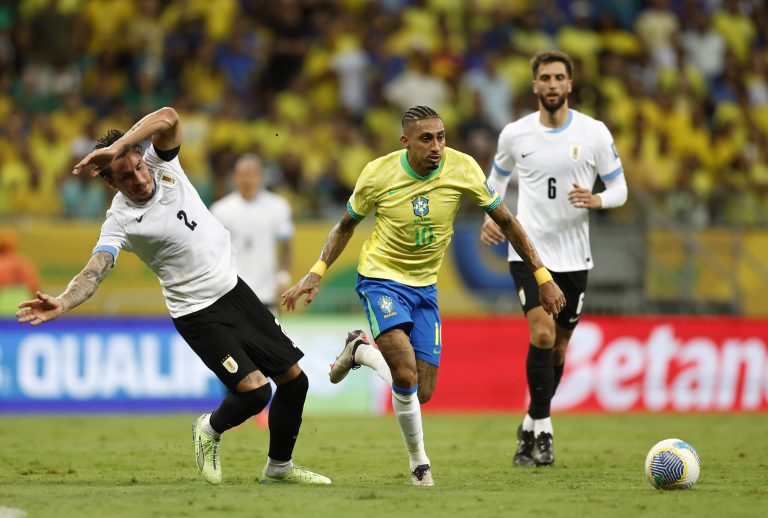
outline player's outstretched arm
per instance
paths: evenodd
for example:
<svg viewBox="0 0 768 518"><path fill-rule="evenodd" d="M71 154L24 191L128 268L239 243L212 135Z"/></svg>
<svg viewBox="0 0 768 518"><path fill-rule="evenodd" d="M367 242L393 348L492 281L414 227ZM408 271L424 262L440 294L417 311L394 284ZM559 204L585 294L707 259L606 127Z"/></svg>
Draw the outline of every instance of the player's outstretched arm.
<svg viewBox="0 0 768 518"><path fill-rule="evenodd" d="M540 303L546 312L556 317L565 305L564 295L542 263L534 246L524 229L510 212L503 202L488 213L488 214L524 261L534 274L539 285L539 293Z"/></svg>
<svg viewBox="0 0 768 518"><path fill-rule="evenodd" d="M108 147L94 150L85 157L74 167L72 174L79 175L81 171L90 169L90 175L95 176L109 167L112 161L148 137L152 137L152 142L156 149L163 150L173 149L181 145L182 137L180 121L178 114L173 108L165 107L147 115L137 122L120 138Z"/></svg>
<svg viewBox="0 0 768 518"><path fill-rule="evenodd" d="M287 290L282 296L282 304L289 310L295 309L297 302L302 295L306 294L305 305L310 304L318 294L320 281L327 268L335 261L345 248L359 221L351 217L346 211L341 219L330 232L321 252L320 258L310 271L296 284Z"/></svg>
<svg viewBox="0 0 768 518"><path fill-rule="evenodd" d="M35 326L54 319L90 298L96 290L111 268L113 261L112 255L106 252L96 252L90 259L82 271L72 279L65 291L56 298L44 293L38 292L35 300L21 302L19 306L20 310L16 313L17 321Z"/></svg>

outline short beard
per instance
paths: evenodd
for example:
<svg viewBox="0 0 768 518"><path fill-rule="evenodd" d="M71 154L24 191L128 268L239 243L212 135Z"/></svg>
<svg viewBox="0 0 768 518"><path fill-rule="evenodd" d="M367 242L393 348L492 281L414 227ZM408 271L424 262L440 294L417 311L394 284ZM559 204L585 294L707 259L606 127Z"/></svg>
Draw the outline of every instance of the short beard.
<svg viewBox="0 0 768 518"><path fill-rule="evenodd" d="M546 100L546 95L539 95L539 100L542 106L550 113L554 113L562 107L566 101L568 95L563 95L559 97L555 104L548 104Z"/></svg>

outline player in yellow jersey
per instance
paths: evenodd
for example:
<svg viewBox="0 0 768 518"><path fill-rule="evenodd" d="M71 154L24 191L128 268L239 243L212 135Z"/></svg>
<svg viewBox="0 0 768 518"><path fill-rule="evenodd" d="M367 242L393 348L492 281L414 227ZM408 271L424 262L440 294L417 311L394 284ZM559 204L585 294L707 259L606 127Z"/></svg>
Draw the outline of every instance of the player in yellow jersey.
<svg viewBox="0 0 768 518"><path fill-rule="evenodd" d="M564 306L565 300L523 229L494 190L488 187L482 170L473 158L445 146L444 122L432 108L417 105L406 112L402 118L403 134L399 139L404 148L370 162L361 173L341 221L331 230L318 261L302 280L283 294L283 302L289 311L294 309L299 298L306 293L305 305L311 303L317 294L322 275L343 251L360 220L373 211L377 223L371 236L364 244L360 255L356 290L362 302L378 349L369 344L363 331L351 331L341 355L331 367L331 381L338 384L352 368L362 365L371 367L392 386L393 408L409 453L412 485L430 486L434 484L429 460L424 449L420 404L429 400L436 385L442 342L436 292L437 275L445 252L453 234L453 224L463 195L467 196L497 223L539 281L539 296L542 307L555 316Z"/></svg>

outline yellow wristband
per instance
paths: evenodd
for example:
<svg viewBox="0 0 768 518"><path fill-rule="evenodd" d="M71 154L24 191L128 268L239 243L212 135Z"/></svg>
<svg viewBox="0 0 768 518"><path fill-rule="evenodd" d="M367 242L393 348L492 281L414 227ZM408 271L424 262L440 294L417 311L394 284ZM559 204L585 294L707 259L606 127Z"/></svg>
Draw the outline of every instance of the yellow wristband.
<svg viewBox="0 0 768 518"><path fill-rule="evenodd" d="M327 269L327 265L324 261L320 260L318 260L313 266L310 270L311 273L314 273L321 277L323 276Z"/></svg>
<svg viewBox="0 0 768 518"><path fill-rule="evenodd" d="M533 274L537 282L538 286L540 286L548 282L553 280L552 274L548 271L546 267L541 267L534 271Z"/></svg>

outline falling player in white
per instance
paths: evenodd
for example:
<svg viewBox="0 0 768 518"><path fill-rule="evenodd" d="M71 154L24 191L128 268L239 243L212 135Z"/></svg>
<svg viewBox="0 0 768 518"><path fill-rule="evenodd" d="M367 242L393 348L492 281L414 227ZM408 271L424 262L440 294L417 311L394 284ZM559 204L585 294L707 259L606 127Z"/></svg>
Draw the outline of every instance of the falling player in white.
<svg viewBox="0 0 768 518"><path fill-rule="evenodd" d="M179 115L173 108L166 107L147 115L126 132L111 130L98 141L95 149L74 167L75 174L90 170L91 175L99 174L117 190L92 255L85 267L57 298L38 291L36 300L21 302L16 316L19 322L38 325L56 318L89 299L115 264L120 250L132 251L155 272L162 287L167 307L177 330L193 350L229 389L217 410L198 416L193 425L193 439L197 465L204 479L213 485L222 482L219 442L222 434L260 412L272 400L269 422L270 442L267 462L258 480L263 483L331 484L330 479L293 464L291 458L300 427L309 381L297 363L303 354L283 332L277 320L237 275L228 232L208 210L181 167L178 157L182 139ZM152 143L142 156L139 143L150 137ZM277 387L273 397L268 378L272 378Z"/></svg>
<svg viewBox="0 0 768 518"><path fill-rule="evenodd" d="M236 161L232 177L236 189L210 206L210 212L229 230L234 248L238 274L272 312L276 314L278 297L287 289L290 281L291 251L291 238L294 232L290 206L284 198L263 188L263 176L261 159L255 154L245 154Z"/></svg>
<svg viewBox="0 0 768 518"><path fill-rule="evenodd" d="M501 132L493 167L487 183L503 195L511 178L518 183L518 219L539 251L543 263L550 271L566 297L566 308L553 319L538 303L535 280L513 248L509 247L510 270L515 281L528 324L530 337L526 368L531 401L528 412L518 430L518 447L513 460L518 465L549 465L554 462L553 431L550 415L550 404L563 372L567 345L582 312L588 272L593 266L590 248L588 209L606 209L623 205L627 198L627 186L621 162L608 129L603 123L568 107L568 95L572 89L573 63L567 54L557 51L540 52L532 58L533 90L538 98L538 111L507 125ZM492 220L486 217L481 230L481 240L488 245L504 242L504 236ZM602 193L592 194L592 187L599 175L606 187Z"/></svg>

